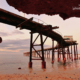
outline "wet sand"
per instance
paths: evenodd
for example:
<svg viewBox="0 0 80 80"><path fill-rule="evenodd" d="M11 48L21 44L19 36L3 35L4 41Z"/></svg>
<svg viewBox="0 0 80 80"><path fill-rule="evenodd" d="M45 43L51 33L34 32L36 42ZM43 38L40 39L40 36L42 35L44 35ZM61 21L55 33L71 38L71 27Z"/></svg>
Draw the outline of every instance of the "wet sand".
<svg viewBox="0 0 80 80"><path fill-rule="evenodd" d="M48 68L44 69L41 69L41 64L39 63L42 63L38 61L37 63L37 61L32 63L35 63L33 64L33 68L31 69L28 68L27 66L28 66L26 61L27 61L29 60L25 58L27 57L24 57L20 56L20 59L16 56L16 58L14 58L15 56L14 56L11 58L8 57L6 60L8 61L6 63L5 61L0 64L0 80L80 80L80 60L74 61L73 62L69 60L70 61L67 61L66 65L62 65L62 63L55 62L53 65L49 62L51 61L50 59L46 59L46 65L47 63L46 67ZM11 60L12 58L16 59L12 61ZM18 69L18 67L21 67L21 69ZM3 58L2 56L2 60L3 62ZM5 64L1 64L3 63L5 62ZM20 61L21 60L23 61Z"/></svg>
<svg viewBox="0 0 80 80"><path fill-rule="evenodd" d="M73 71L73 69L65 71L61 70L62 71L55 71L55 70L52 72L47 72L47 73L43 71L44 72L40 72L25 74L1 74L0 76L0 80L80 80L80 68L78 69L74 69Z"/></svg>

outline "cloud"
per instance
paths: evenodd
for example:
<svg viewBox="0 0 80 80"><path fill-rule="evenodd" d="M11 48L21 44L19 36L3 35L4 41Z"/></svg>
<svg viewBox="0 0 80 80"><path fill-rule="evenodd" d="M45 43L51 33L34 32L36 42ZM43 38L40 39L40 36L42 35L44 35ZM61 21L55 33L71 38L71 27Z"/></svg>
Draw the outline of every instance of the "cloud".
<svg viewBox="0 0 80 80"><path fill-rule="evenodd" d="M24 33L18 30L14 30L11 34L24 34Z"/></svg>
<svg viewBox="0 0 80 80"><path fill-rule="evenodd" d="M4 30L5 31L1 30L0 31L0 38L1 36L3 40L10 40L13 39L11 40L17 39L21 39L19 38L24 39L26 39L26 35L25 37L26 33L16 29L15 29L11 32ZM2 29L1 27L0 29Z"/></svg>
<svg viewBox="0 0 80 80"><path fill-rule="evenodd" d="M0 32L0 36L9 36L9 34L5 32Z"/></svg>
<svg viewBox="0 0 80 80"><path fill-rule="evenodd" d="M4 40L0 45L0 49L3 49L0 51L4 50L5 51L15 52L18 51L16 52L25 51L29 50L29 44L30 46L29 41L30 43L29 39L25 39L23 40Z"/></svg>
<svg viewBox="0 0 80 80"><path fill-rule="evenodd" d="M13 34L20 35L25 33L23 32L22 31L15 28L9 25L3 24L5 23L0 23L0 27L1 25L0 30L0 36L6 36L4 37L8 36L15 35Z"/></svg>
<svg viewBox="0 0 80 80"><path fill-rule="evenodd" d="M5 52L12 52L10 53L15 52L20 53L29 52L30 50L30 39L19 39L21 40L17 39L19 40L4 40L0 45L0 51ZM34 48L37 50L42 48L39 46ZM45 47L48 47L48 45L45 45Z"/></svg>

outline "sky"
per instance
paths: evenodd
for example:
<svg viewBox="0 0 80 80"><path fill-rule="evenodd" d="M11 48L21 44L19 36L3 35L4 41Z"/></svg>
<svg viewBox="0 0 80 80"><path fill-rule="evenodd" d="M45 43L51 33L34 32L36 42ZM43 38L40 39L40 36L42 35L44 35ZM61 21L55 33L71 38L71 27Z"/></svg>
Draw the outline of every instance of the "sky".
<svg viewBox="0 0 80 80"><path fill-rule="evenodd" d="M80 34L79 36L80 30L80 18L72 17L68 19L64 20L58 15L49 16L49 15L42 14L42 15L26 14L22 12L20 12L16 9L13 7L8 5L6 1L7 0L0 0L0 8L8 11L19 15L29 19L29 18L34 17L34 19L33 20L38 22L39 20L39 22L44 24L47 23L45 24L49 24L53 26L53 27L55 26L59 26L59 29L55 30L53 30L60 34L64 37L65 35L69 36L73 36L73 40L76 40L78 44L78 51L80 54ZM28 30L24 30L26 29L20 30L18 27L16 30L16 27L11 25L3 24L5 23L0 23L0 37L2 37L3 41L4 42L0 43L0 53L7 53L5 54L10 53L22 53L26 52L30 50L30 33L29 35L30 31ZM49 37L45 43L45 46L43 47L48 48L52 47L52 41ZM39 38L36 42L36 44L40 43L40 39ZM34 36L34 40L36 38L37 34L35 34ZM45 39L45 35L43 38ZM55 40L55 44L56 46L56 42ZM39 47L36 48L39 49ZM46 22L44 23L42 22Z"/></svg>

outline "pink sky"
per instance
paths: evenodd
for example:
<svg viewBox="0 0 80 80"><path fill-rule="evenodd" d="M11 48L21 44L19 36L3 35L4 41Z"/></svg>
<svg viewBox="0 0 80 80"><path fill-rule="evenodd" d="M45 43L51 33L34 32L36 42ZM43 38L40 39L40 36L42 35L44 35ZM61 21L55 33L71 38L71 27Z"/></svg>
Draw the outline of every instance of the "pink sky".
<svg viewBox="0 0 80 80"><path fill-rule="evenodd" d="M47 23L48 24L52 25L53 26L59 26L59 29L57 29L57 33L58 31L62 36L69 35L74 37L72 38L78 42L78 44L79 44L80 44L80 37L79 32L80 34L80 18L77 18L73 17L68 19L64 21L61 17L58 16L60 15L49 16L44 14L42 15L37 16L39 15L30 15L32 14L29 15L25 14L25 17L28 18L34 17L39 19ZM30 35L29 32L31 31L25 30L21 30L17 29L13 26L1 23L0 24L1 28L0 26L0 32L2 32L2 34L1 33L0 35L3 39L4 40L2 44L1 42L1 45L4 45L4 42L8 40L21 40L30 39ZM0 8L4 9L19 15L24 16L24 13L20 12L7 4L6 0L0 0ZM9 44L9 46L8 46L6 47L4 47L4 51L2 46L2 49L0 46L0 50L5 52L5 51L9 52L7 51L12 52L21 52L19 51L20 49L21 51L21 47L18 46L17 45L18 49L19 50L8 48L9 47L10 47L11 44ZM53 46L50 44L52 43L50 38L46 41L45 45ZM22 47L27 46L27 49L24 50L24 47L22 52L25 51L29 50L29 46L28 45L30 44L26 45L22 46ZM78 50L80 53L80 45L78 46ZM4 33L8 35L9 36L4 35L3 36ZM38 39L36 43L39 43L39 41ZM35 34L34 39L36 36ZM16 32L16 34L13 33ZM19 44L22 45L24 44ZM15 45L16 47L16 44Z"/></svg>

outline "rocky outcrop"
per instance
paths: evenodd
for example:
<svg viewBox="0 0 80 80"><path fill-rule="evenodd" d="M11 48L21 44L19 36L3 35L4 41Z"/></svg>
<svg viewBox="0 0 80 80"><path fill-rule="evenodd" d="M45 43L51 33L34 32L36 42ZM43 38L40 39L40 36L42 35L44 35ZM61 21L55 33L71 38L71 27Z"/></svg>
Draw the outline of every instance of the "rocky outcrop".
<svg viewBox="0 0 80 80"><path fill-rule="evenodd" d="M59 14L64 20L71 17L80 17L80 0L6 0L9 5L12 6L20 11L21 11L28 14L36 14L40 15L41 14L54 15Z"/></svg>

